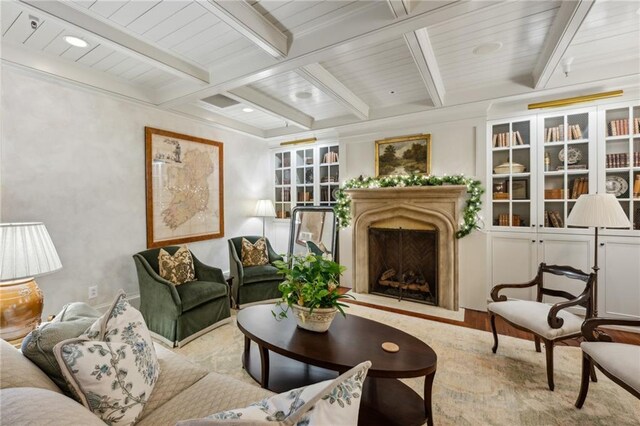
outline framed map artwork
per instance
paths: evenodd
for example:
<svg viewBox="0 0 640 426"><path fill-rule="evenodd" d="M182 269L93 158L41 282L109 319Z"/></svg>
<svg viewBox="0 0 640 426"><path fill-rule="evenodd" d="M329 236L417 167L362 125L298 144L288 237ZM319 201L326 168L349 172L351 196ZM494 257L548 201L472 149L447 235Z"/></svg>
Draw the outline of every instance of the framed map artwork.
<svg viewBox="0 0 640 426"><path fill-rule="evenodd" d="M216 238L224 237L223 174L223 143L148 127L145 126L147 238L147 247L152 248Z"/></svg>

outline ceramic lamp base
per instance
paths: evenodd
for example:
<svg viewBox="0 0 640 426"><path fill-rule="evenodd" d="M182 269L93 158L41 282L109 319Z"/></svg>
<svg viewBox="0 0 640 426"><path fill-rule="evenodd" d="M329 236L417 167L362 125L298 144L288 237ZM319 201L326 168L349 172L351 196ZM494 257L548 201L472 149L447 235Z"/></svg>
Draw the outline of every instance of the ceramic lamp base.
<svg viewBox="0 0 640 426"><path fill-rule="evenodd" d="M40 324L43 307L43 295L33 278L29 278L21 280L0 282L0 338L8 341L18 339L25 336Z"/></svg>

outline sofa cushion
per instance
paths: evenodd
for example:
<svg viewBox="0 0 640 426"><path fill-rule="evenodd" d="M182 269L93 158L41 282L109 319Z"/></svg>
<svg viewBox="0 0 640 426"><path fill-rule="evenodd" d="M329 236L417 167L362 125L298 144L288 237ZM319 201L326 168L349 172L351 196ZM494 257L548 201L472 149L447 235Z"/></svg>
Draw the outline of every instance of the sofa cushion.
<svg viewBox="0 0 640 426"><path fill-rule="evenodd" d="M104 426L103 422L96 416L80 404L60 393L38 388L22 387L0 390L0 408L2 425L36 425L59 426L77 425L90 426Z"/></svg>
<svg viewBox="0 0 640 426"><path fill-rule="evenodd" d="M203 417L213 413L237 407L245 406L255 401L260 400L273 394L273 393L256 385L245 383L231 377L214 373L210 373L203 378L139 421L138 426L175 425L178 421L191 418Z"/></svg>
<svg viewBox="0 0 640 426"><path fill-rule="evenodd" d="M605 370L615 377L621 380L635 390L640 393L640 346L627 344L606 342L582 342L580 348Z"/></svg>
<svg viewBox="0 0 640 426"><path fill-rule="evenodd" d="M47 375L28 359L17 349L7 342L0 338L0 385L1 389L22 387L37 388L44 389L58 393L62 393L58 387Z"/></svg>
<svg viewBox="0 0 640 426"><path fill-rule="evenodd" d="M245 408L228 410L211 415L204 419L190 420L179 422L178 426L230 425L234 424L251 425L301 425L310 426L333 425L357 425L363 384L372 362L366 361L349 370L335 379L325 381L279 394L255 403Z"/></svg>
<svg viewBox="0 0 640 426"><path fill-rule="evenodd" d="M242 238L241 262L244 267L265 265L269 263L269 259L267 246L265 238L259 238L254 244L245 238Z"/></svg>
<svg viewBox="0 0 640 426"><path fill-rule="evenodd" d="M186 246L182 246L172 255L163 249L160 249L158 256L159 271L159 275L163 278L171 282L175 285L178 285L195 280L195 270L192 255Z"/></svg>
<svg viewBox="0 0 640 426"><path fill-rule="evenodd" d="M162 373L159 377L149 398L139 418L141 420L184 390L188 388L208 374L207 370L194 364L184 357L174 353L158 344L154 344L160 367Z"/></svg>
<svg viewBox="0 0 640 426"><path fill-rule="evenodd" d="M215 299L222 297L227 297L228 287L226 284L204 281L193 281L176 287L182 303L182 311L184 312Z"/></svg>
<svg viewBox="0 0 640 426"><path fill-rule="evenodd" d="M52 379L65 394L72 395L53 353L53 347L61 341L80 336L100 317L101 313L85 303L77 302L66 305L55 317L53 321L44 323L24 338L22 345L22 353L42 370L48 377Z"/></svg>
<svg viewBox="0 0 640 426"><path fill-rule="evenodd" d="M494 302L488 304L487 309L513 323L529 330L547 339L554 339L568 335L580 333L581 326L584 319L565 310L558 312L557 317L562 318L564 322L563 326L555 330L549 326L547 318L552 305L544 303L520 300L508 300L503 302Z"/></svg>
<svg viewBox="0 0 640 426"><path fill-rule="evenodd" d="M84 336L64 341L55 346L54 352L64 375L80 402L106 422L112 425L126 425L133 424L141 413L152 391L160 373L160 369L151 338L140 312L131 307L127 301L125 294L121 291L103 317L97 320Z"/></svg>
<svg viewBox="0 0 640 426"><path fill-rule="evenodd" d="M277 274L278 269L270 264L265 265L248 267L244 267L244 283L248 283L261 282L275 280L282 280L282 275Z"/></svg>

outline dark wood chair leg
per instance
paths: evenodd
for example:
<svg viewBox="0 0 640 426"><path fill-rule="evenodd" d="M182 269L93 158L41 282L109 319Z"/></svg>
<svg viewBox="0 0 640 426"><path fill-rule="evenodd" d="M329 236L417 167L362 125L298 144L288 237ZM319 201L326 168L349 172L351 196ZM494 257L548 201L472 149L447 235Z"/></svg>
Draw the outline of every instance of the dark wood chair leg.
<svg viewBox="0 0 640 426"><path fill-rule="evenodd" d="M545 339L544 340L546 356L546 360L547 376L549 389L552 391L554 390L553 367L553 342Z"/></svg>
<svg viewBox="0 0 640 426"><path fill-rule="evenodd" d="M433 420L432 397L432 387L435 375L435 371L425 377L424 390L424 403L426 422L428 426L434 426Z"/></svg>
<svg viewBox="0 0 640 426"><path fill-rule="evenodd" d="M582 366L582 370L581 385L578 397L575 404L576 408L580 409L583 405L587 395L588 391L591 372L594 367L591 362L589 358L583 353Z"/></svg>
<svg viewBox="0 0 640 426"><path fill-rule="evenodd" d="M494 339L494 345L491 351L495 354L497 352L498 344L498 335L496 330L495 319L495 315L491 313L490 318L490 322L493 335Z"/></svg>
<svg viewBox="0 0 640 426"><path fill-rule="evenodd" d="M595 383L596 381L597 383L597 378L595 366L592 363L591 366L591 370L590 374L591 378L591 381Z"/></svg>
<svg viewBox="0 0 640 426"><path fill-rule="evenodd" d="M534 336L534 339L536 352L541 352L541 347L540 338L538 336Z"/></svg>

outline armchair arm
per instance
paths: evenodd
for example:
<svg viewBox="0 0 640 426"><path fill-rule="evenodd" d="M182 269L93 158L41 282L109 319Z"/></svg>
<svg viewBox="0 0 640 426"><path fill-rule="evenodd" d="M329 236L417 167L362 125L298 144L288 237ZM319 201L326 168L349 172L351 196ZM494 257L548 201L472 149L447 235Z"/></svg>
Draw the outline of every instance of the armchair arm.
<svg viewBox="0 0 640 426"><path fill-rule="evenodd" d="M276 253L272 248L270 244L268 244L268 249L269 263L273 263L275 261L279 260L283 260L283 256Z"/></svg>
<svg viewBox="0 0 640 426"><path fill-rule="evenodd" d="M590 303L591 297L591 286L588 284L582 294L575 298L565 302L560 302L553 305L549 311L547 320L550 327L554 329L557 329L563 326L564 320L561 318L557 317L558 312L566 308L577 305L586 304ZM586 314L589 316L589 307Z"/></svg>
<svg viewBox="0 0 640 426"><path fill-rule="evenodd" d="M586 320L582 325L581 331L586 341L594 341L613 342L612 338L606 334L597 332L596 328L603 325L619 325L640 327L640 319L625 319L603 318L592 318Z"/></svg>
<svg viewBox="0 0 640 426"><path fill-rule="evenodd" d="M222 270L216 267L210 266L203 263L192 254L192 256L194 263L194 267L197 279L203 281L208 281L222 283L226 283Z"/></svg>
<svg viewBox="0 0 640 426"><path fill-rule="evenodd" d="M229 241L230 265L230 272L233 277L238 280L236 281L240 286L243 282L244 274L242 263L230 239Z"/></svg>
<svg viewBox="0 0 640 426"><path fill-rule="evenodd" d="M534 286L538 284L537 277L531 281L527 283L521 284L503 284L494 286L491 292L491 297L494 302L505 301L507 300L507 296L503 295L498 296L498 293L502 290L506 288L526 288Z"/></svg>
<svg viewBox="0 0 640 426"><path fill-rule="evenodd" d="M169 281L163 278L154 271L145 259L141 255L133 255L138 273L140 293L154 293L154 297L160 297L166 299L163 304L167 306L175 306L177 310L176 315L182 311L182 303L178 293L174 285ZM152 289L158 288L162 290L158 293Z"/></svg>

